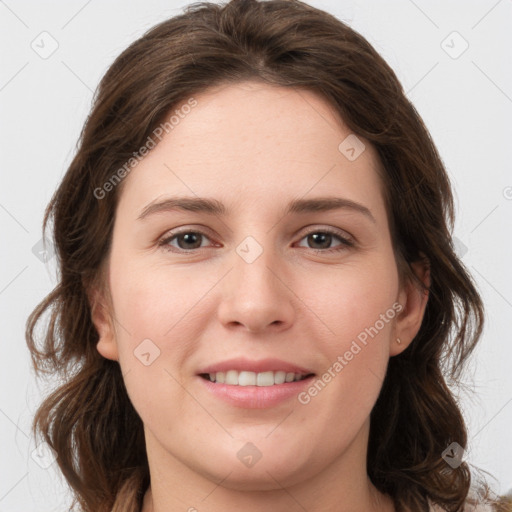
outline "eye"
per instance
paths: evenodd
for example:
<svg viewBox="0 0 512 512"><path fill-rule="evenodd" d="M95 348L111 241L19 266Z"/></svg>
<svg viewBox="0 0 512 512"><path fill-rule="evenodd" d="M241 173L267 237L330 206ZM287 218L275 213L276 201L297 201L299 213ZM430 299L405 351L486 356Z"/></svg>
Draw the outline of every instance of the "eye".
<svg viewBox="0 0 512 512"><path fill-rule="evenodd" d="M354 246L354 242L350 239L343 236L338 232L330 229L317 229L306 234L301 240L307 239L307 243L314 244L310 249L322 252L334 252L343 250ZM159 242L158 245L171 252L193 252L206 246L201 243L206 239L209 240L207 234L199 230L186 230L179 232L173 232ZM336 238L340 243L334 247L329 247Z"/></svg>
<svg viewBox="0 0 512 512"><path fill-rule="evenodd" d="M317 230L307 233L301 240L306 239L308 243L312 243L313 245L317 245L317 247L309 247L312 249L318 250L322 252L332 252L344 250L348 247L353 247L355 242L343 236L339 232L329 229ZM338 239L341 243L335 247L329 247L334 239Z"/></svg>
<svg viewBox="0 0 512 512"><path fill-rule="evenodd" d="M171 251L175 250L180 251L187 251L185 252L196 250L203 247L201 243L202 238L208 238L206 234L201 231L195 231L187 230L189 231L176 232L165 238L159 242L159 246L162 246L166 249ZM178 246L172 244L172 242L176 242Z"/></svg>

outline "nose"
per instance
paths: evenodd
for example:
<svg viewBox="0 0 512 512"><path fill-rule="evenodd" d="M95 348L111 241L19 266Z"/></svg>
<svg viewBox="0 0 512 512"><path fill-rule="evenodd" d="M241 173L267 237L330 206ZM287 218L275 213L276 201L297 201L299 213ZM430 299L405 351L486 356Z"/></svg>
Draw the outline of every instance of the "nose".
<svg viewBox="0 0 512 512"><path fill-rule="evenodd" d="M295 312L294 303L296 299L289 282L290 278L285 269L284 262L280 262L274 251L266 248L255 260L245 259L236 252L233 254L232 269L223 280L222 295L218 311L219 320L227 328L245 329L252 333L276 332L288 329L293 323Z"/></svg>

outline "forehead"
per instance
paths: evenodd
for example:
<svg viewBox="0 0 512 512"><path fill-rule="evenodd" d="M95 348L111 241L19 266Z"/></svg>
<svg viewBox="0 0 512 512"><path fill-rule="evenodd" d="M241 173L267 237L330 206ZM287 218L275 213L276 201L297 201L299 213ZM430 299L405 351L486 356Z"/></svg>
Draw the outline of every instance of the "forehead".
<svg viewBox="0 0 512 512"><path fill-rule="evenodd" d="M244 204L274 200L279 201L296 197L335 194L354 200L373 204L373 209L384 210L379 173L380 163L376 150L368 142L359 137L359 141L365 148L356 159L351 159L343 152L348 144L353 146L354 136L333 107L318 94L307 90L269 85L258 82L243 82L236 84L224 84L209 89L174 107L167 117L173 116L172 130L164 131L160 143L126 176L120 203L126 203L139 210L152 200L166 193L217 197L222 202ZM181 107L186 104L195 106L186 109ZM358 154L363 146L355 146Z"/></svg>

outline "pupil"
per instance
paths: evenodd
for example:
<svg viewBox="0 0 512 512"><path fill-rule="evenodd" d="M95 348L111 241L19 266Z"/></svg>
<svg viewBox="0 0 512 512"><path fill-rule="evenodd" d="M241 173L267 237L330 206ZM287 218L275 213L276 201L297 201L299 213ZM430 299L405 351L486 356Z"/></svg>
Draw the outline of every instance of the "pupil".
<svg viewBox="0 0 512 512"><path fill-rule="evenodd" d="M319 243L318 239L320 238L321 240L320 242L321 244L323 239L324 243L326 239L327 241L327 248L330 244L331 239L331 235L330 234L322 233L316 233L309 236L312 238L313 238L313 243Z"/></svg>
<svg viewBox="0 0 512 512"><path fill-rule="evenodd" d="M193 244L195 239L196 245L199 238L195 233L187 233L182 235L181 236L183 240L184 240L186 244ZM190 249L190 247L185 247L185 249ZM179 244L181 249L182 248L184 247L181 247L181 244Z"/></svg>

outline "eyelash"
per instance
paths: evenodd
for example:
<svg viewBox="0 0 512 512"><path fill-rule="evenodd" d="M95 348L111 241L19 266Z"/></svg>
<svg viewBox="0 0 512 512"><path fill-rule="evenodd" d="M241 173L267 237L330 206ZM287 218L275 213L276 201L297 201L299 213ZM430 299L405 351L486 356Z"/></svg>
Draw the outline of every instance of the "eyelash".
<svg viewBox="0 0 512 512"><path fill-rule="evenodd" d="M335 253L354 246L355 245L353 241L340 235L337 231L328 228L319 230L320 229L313 230L305 234L300 240L301 240L312 234L326 234L331 235L338 239L341 243L339 246L328 249L309 249L311 250L326 253ZM198 234L207 238L209 238L207 234L200 230L182 230L184 231L171 233L171 234L158 242L158 246L162 247L165 250L171 252L184 254L199 251L204 248L191 249L189 250L177 248L170 246L169 243L178 236L186 234Z"/></svg>

